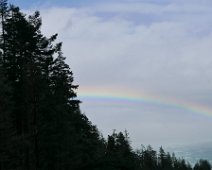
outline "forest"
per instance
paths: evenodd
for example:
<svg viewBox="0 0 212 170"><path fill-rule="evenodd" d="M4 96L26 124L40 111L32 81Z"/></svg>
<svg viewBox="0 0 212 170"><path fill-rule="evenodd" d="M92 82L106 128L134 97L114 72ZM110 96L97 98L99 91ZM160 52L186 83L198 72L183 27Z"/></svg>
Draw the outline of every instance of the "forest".
<svg viewBox="0 0 212 170"><path fill-rule="evenodd" d="M183 158L177 158L174 153L165 152L162 146L158 151L154 150L151 146L143 147L137 150L133 149L127 132L114 132L105 139L97 129L80 110L80 102L75 91L79 87L73 83L73 74L63 55L61 42L56 42L57 34L47 37L41 33L42 20L38 10L31 15L27 15L21 12L18 6L8 4L7 0L0 0L0 16L1 20L0 47L0 170L211 170L211 164L206 160L200 160L193 166Z"/></svg>

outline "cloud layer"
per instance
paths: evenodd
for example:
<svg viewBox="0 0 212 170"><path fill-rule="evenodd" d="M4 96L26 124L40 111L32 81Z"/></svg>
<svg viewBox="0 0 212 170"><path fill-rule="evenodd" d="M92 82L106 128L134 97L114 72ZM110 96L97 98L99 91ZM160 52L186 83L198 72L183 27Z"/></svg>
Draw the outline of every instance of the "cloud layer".
<svg viewBox="0 0 212 170"><path fill-rule="evenodd" d="M212 5L211 1L207 0L199 1L182 1L177 0L156 2L134 0L130 1L109 1L106 3L102 1L76 7L57 7L41 8L41 12L43 19L43 34L50 35L58 31L59 38L63 43L64 53L75 75L75 81L82 89L85 87L106 87L123 87L138 92L147 91L167 98L175 98L203 104L210 106L212 102L212 52L211 48L212 40L212 13L211 9ZM82 109L94 123L98 125L105 135L115 129L121 130L128 129L132 137L133 143L155 143L166 144L177 143L187 143L197 141L212 140L207 136L212 119L210 121L203 117L195 116L182 110L174 109L170 110L164 107L156 108L150 105L140 108L108 108L91 106L84 102Z"/></svg>

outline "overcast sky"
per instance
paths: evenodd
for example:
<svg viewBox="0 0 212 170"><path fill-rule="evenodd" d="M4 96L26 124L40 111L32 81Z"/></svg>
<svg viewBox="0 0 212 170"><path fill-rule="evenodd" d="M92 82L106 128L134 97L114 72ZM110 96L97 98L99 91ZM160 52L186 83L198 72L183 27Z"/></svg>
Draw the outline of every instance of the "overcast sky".
<svg viewBox="0 0 212 170"><path fill-rule="evenodd" d="M212 82L212 0L110 0L53 0L49 1L45 0L40 1L26 0L11 0L10 2L20 6L23 9L27 11L33 11L37 9L41 11L43 22L42 30L45 35L49 36L55 33L59 33L58 40L63 42L63 50L69 64L74 74L75 83L80 85L77 91L82 100L81 109L105 136L112 133L113 129L120 131L127 129L130 135L133 147L138 147L142 144L150 144L154 146L167 145L165 146L195 143L208 141L212 141L211 131L212 125ZM124 96L135 95L141 98L150 97L152 101L146 102L137 102L128 104L127 99L122 103L114 105L113 100L104 99L104 95L101 99L96 98L87 98L82 95L86 92L103 94L118 94ZM173 105L181 105L181 101L186 104L199 105L209 108L207 114L211 114L211 116L204 116L201 110L197 113ZM164 104L153 101L160 101L165 98ZM176 101L172 105L166 104L170 101ZM147 95L142 96L143 92Z"/></svg>

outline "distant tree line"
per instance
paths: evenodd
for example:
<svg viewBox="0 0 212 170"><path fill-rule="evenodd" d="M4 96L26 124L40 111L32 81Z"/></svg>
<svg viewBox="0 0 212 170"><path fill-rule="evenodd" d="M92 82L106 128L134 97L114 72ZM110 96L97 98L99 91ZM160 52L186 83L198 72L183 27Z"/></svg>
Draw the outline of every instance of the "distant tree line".
<svg viewBox="0 0 212 170"><path fill-rule="evenodd" d="M40 14L37 10L33 15L28 16L20 11L19 7L12 5L8 5L7 0L0 0L0 13L1 23L0 46L0 170L105 170L204 170L208 170L212 168L207 160L201 160L193 167L183 159L179 159L174 156L164 152L162 147L158 153L149 146L138 151L133 151L130 145L128 133L116 132L104 139L97 129L80 110L79 106L80 102L76 97L75 89L79 86L73 84L73 75L69 67L66 63L61 49L63 43L56 43L57 34L47 37L41 33L41 19Z"/></svg>

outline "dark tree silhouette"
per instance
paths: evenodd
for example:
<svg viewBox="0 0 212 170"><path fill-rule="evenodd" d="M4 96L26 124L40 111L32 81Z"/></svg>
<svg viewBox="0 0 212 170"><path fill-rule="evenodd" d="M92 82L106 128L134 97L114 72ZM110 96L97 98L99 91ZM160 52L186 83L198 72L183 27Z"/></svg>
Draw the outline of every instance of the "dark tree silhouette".
<svg viewBox="0 0 212 170"><path fill-rule="evenodd" d="M206 160L198 160L200 161L196 163L194 167L194 170L211 170L211 164Z"/></svg>

